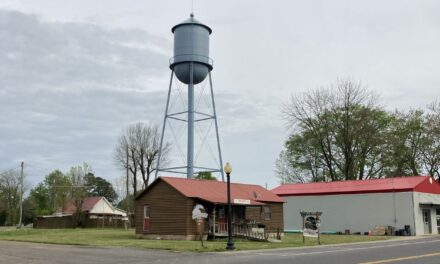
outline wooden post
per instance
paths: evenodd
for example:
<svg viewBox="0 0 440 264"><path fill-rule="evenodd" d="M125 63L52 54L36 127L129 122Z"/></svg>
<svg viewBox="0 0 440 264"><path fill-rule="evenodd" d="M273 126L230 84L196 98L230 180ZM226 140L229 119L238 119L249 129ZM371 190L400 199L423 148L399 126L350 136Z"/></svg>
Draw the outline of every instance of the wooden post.
<svg viewBox="0 0 440 264"><path fill-rule="evenodd" d="M303 244L305 244L304 227L305 229L305 217L306 216L302 215L302 232L303 240Z"/></svg>
<svg viewBox="0 0 440 264"><path fill-rule="evenodd" d="M20 204L19 215L19 219L18 228L21 228L22 226L23 208L23 182L24 172L23 174L24 167L24 163L22 160L21 165L20 182L20 196L19 200Z"/></svg>
<svg viewBox="0 0 440 264"><path fill-rule="evenodd" d="M129 206L130 208L129 195L129 164L128 166L129 160L128 145L126 145L126 199L125 197L126 207L127 225L127 229L131 227L130 213Z"/></svg>
<svg viewBox="0 0 440 264"><path fill-rule="evenodd" d="M318 244L321 245L320 238L320 230L318 226Z"/></svg>
<svg viewBox="0 0 440 264"><path fill-rule="evenodd" d="M215 231L216 223L216 205L214 205L213 214L213 239L215 239L215 233L216 229Z"/></svg>

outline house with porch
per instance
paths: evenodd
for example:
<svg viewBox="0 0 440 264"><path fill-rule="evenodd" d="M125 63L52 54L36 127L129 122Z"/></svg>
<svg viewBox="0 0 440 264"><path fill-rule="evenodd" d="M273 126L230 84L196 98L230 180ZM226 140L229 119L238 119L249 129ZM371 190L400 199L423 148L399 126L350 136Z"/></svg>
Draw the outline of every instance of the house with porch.
<svg viewBox="0 0 440 264"><path fill-rule="evenodd" d="M205 223L207 236L226 236L228 231L227 224L227 183L213 180L203 180L169 177L159 177L146 189L135 198L135 216L136 236L140 238L193 240L197 238L197 224L192 218L193 207L198 204L202 205L208 216ZM283 199L262 187L257 185L235 183L231 183L231 198L232 210L233 234L237 235L241 232L248 232L258 230L268 235L276 233L280 237L284 229L283 220Z"/></svg>

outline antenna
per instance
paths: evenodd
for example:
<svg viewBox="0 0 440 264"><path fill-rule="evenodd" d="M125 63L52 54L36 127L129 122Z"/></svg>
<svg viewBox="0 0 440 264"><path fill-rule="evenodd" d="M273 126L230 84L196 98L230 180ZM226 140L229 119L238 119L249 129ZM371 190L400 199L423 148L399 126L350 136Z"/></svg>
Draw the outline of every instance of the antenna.
<svg viewBox="0 0 440 264"><path fill-rule="evenodd" d="M191 17L195 16L193 15L194 13L194 0L191 0Z"/></svg>

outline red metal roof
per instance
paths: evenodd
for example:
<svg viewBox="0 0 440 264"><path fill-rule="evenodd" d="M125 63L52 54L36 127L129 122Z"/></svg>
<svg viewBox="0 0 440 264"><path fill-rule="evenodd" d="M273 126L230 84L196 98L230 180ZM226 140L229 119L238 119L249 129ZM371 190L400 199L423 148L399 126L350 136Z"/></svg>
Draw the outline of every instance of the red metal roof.
<svg viewBox="0 0 440 264"><path fill-rule="evenodd" d="M358 181L354 180L348 181L326 182L298 184L283 184L273 189L272 192L280 196L294 196L317 195L355 194L358 193L373 193L396 192L405 192L409 191L429 193L440 194L440 184L432 178L428 176L413 176L409 177L402 177L378 179L374 179Z"/></svg>
<svg viewBox="0 0 440 264"><path fill-rule="evenodd" d="M96 203L97 203L103 198L101 197L86 197L84 201L83 202L82 208L82 212L86 212L92 210ZM64 210L63 213L70 214L72 214L76 212L76 207L73 202L74 201L68 201L66 205Z"/></svg>
<svg viewBox="0 0 440 264"><path fill-rule="evenodd" d="M227 204L227 183L213 180L201 180L181 178L171 177L161 177L157 179L161 179L170 185L186 197L197 198L216 204ZM284 200L268 190L258 185L231 183L231 203L234 203L234 199L238 199L249 200L251 205L261 205L267 202L275 202L282 203Z"/></svg>

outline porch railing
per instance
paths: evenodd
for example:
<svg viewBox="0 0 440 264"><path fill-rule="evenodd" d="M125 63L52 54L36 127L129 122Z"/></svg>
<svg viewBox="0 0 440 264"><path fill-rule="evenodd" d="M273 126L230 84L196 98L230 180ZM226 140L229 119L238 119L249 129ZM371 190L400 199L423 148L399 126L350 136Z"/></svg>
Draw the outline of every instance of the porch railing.
<svg viewBox="0 0 440 264"><path fill-rule="evenodd" d="M255 223L232 223L232 235L236 237L240 237L245 238L251 240L263 241L267 241L270 239L281 239L281 230L278 228L269 227L261 224ZM228 230L227 223L215 223L215 235L223 234L223 235L227 234ZM209 231L212 232L212 230Z"/></svg>

